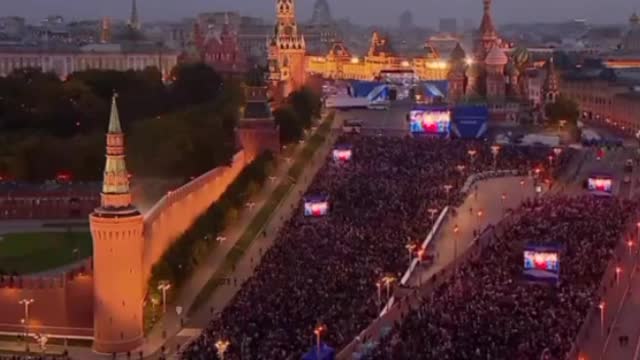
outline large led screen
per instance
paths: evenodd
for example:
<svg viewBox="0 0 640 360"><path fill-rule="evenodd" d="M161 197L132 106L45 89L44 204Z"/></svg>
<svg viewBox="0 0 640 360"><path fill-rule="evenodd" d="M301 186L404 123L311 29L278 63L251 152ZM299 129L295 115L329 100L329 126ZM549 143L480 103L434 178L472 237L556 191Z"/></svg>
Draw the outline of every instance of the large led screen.
<svg viewBox="0 0 640 360"><path fill-rule="evenodd" d="M410 113L410 131L415 134L435 134L448 135L450 131L451 113L447 108L447 110L441 109L443 110L412 110Z"/></svg>
<svg viewBox="0 0 640 360"><path fill-rule="evenodd" d="M527 280L557 283L559 279L560 264L559 261L559 250L557 247L547 246L530 246L525 247L524 254L524 267L523 271L524 275Z"/></svg>
<svg viewBox="0 0 640 360"><path fill-rule="evenodd" d="M593 175L588 178L587 185L588 190L591 192L603 194L612 194L613 182L611 177L598 175Z"/></svg>
<svg viewBox="0 0 640 360"><path fill-rule="evenodd" d="M329 209L329 204L327 196L308 196L304 198L304 216L311 217L318 217L327 216Z"/></svg>

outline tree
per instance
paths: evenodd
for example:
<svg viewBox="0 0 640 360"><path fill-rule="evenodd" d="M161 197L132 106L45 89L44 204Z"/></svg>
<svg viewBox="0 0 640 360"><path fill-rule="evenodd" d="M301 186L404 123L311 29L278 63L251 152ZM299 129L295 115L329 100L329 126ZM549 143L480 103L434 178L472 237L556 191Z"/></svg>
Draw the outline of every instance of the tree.
<svg viewBox="0 0 640 360"><path fill-rule="evenodd" d="M320 117L321 103L319 96L306 87L291 93L288 98L287 101L295 112L299 121L301 122L301 126L305 129L310 128L314 117Z"/></svg>
<svg viewBox="0 0 640 360"><path fill-rule="evenodd" d="M557 97L555 102L547 104L544 109L546 116L552 124L561 125L576 126L579 115L579 105L573 100L561 95Z"/></svg>
<svg viewBox="0 0 640 360"><path fill-rule="evenodd" d="M171 78L173 82L170 88L170 92L171 96L177 105L182 106L195 105L213 101L220 95L223 89L223 81L220 75L211 67L203 63L190 63L176 66L172 71Z"/></svg>
<svg viewBox="0 0 640 360"><path fill-rule="evenodd" d="M297 141L297 140L301 139L303 132L302 122L298 118L298 116L291 106L282 106L274 111L273 115L274 115L275 122L280 128L280 139L281 143L286 144Z"/></svg>

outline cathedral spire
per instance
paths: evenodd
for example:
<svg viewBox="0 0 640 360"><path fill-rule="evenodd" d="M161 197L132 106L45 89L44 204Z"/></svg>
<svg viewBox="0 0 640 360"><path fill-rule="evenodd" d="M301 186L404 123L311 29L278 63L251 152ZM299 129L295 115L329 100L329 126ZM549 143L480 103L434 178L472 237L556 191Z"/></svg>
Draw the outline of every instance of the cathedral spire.
<svg viewBox="0 0 640 360"><path fill-rule="evenodd" d="M122 131L117 104L117 94L114 94L112 100L111 111L106 138L106 160L103 179L103 184L101 196L101 206L98 212L111 212L115 210L119 212L123 210L132 210L131 197L129 186L128 172L126 166L124 148L124 135Z"/></svg>
<svg viewBox="0 0 640 360"><path fill-rule="evenodd" d="M490 37L496 37L496 30L492 19L491 10L491 0L483 0L483 15L480 28L480 34L483 38Z"/></svg>
<svg viewBox="0 0 640 360"><path fill-rule="evenodd" d="M137 0L132 0L132 4L129 22L129 26L133 29L138 30L141 28L138 15L137 2Z"/></svg>

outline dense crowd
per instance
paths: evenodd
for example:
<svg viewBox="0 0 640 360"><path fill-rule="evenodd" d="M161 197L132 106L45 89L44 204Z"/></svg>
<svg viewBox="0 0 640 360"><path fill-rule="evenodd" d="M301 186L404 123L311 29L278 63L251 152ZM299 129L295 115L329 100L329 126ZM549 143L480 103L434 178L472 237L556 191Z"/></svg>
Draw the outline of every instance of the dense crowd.
<svg viewBox="0 0 640 360"><path fill-rule="evenodd" d="M597 290L609 261L627 223L636 212L630 202L585 196L578 198L555 197L541 203L533 202L527 205L520 220L509 226L487 246L483 248L478 258L469 261L460 267L459 272L435 289L433 295L428 298L375 350L372 359L533 359L565 359L588 311L595 308L599 301ZM558 286L534 284L523 281L523 249L525 244L548 245L560 245L560 281Z"/></svg>
<svg viewBox="0 0 640 360"><path fill-rule="evenodd" d="M401 275L408 263L407 242L422 242L436 218L429 215L429 209L441 210L447 205L461 201L460 190L469 174L492 169L516 169L524 172L549 165L550 148L502 147L495 163L490 144L456 140L373 137L339 139L352 145L353 159L344 165L329 160L323 166L308 190L308 194L328 194L331 207L327 218L304 218L301 208L281 229L273 246L263 257L253 277L249 279L231 302L203 333L183 354L184 359L217 359L214 342L225 338L231 342L224 359L297 359L314 344L313 328L319 324L327 324L327 330L322 339L332 346L339 349L346 344L378 314L376 283L385 274ZM563 154L553 165L561 165L567 157ZM446 191L444 185L452 185L450 192ZM467 151L472 149L477 152L472 156Z"/></svg>

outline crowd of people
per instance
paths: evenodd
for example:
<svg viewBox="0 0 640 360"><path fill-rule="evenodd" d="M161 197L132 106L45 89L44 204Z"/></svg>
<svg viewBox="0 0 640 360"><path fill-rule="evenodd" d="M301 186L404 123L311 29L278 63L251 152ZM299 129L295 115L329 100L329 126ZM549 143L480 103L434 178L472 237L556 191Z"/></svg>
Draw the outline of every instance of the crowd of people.
<svg viewBox="0 0 640 360"><path fill-rule="evenodd" d="M636 213L633 203L615 199L586 196L573 199L559 196L524 204L522 216L482 249L478 257L463 264L455 274L441 285L414 311L408 314L403 323L385 339L368 359L461 359L565 359L588 311L596 307L600 300L597 291L609 261L628 223ZM527 244L544 245L560 245L560 280L557 286L530 283L523 280L523 249Z"/></svg>
<svg viewBox="0 0 640 360"><path fill-rule="evenodd" d="M297 359L315 344L314 328L322 323L326 328L321 340L338 350L348 343L378 315L380 308L377 298L376 284L384 275L391 274L399 279L410 261L406 246L409 242L418 243L424 239L437 216L431 216L429 209L441 211L443 207L461 202L460 189L470 174L493 169L514 169L525 172L551 165L561 166L569 156L566 151L550 162L548 156L554 152L547 148L503 147L495 158L489 143L469 141L419 138L356 137L338 139L352 145L353 156L350 162L340 164L329 159L316 176L306 194L329 194L330 213L324 218L304 217L301 208L281 229L273 246L265 253L252 278L248 279L232 301L209 325L202 335L183 352L182 358L192 360L217 359L215 342L223 338L231 343L224 355L224 359Z"/></svg>

